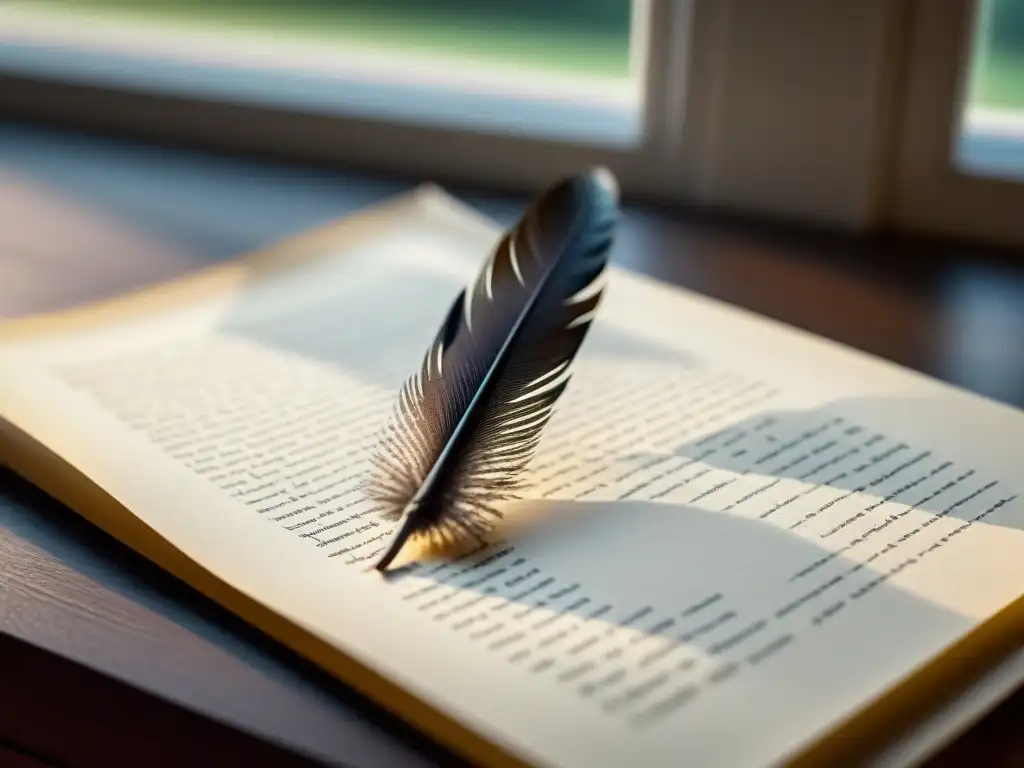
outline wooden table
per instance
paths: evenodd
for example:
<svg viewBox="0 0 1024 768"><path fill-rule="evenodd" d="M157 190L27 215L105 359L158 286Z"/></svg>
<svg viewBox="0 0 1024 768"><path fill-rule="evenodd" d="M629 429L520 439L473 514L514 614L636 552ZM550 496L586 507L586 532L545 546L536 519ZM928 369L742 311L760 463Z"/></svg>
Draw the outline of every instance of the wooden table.
<svg viewBox="0 0 1024 768"><path fill-rule="evenodd" d="M452 765L452 757L146 562L6 471L0 470L0 765L341 765L357 767ZM271 243L407 189L415 181L295 168L46 132L37 128L0 124L0 317L63 306L175 276ZM768 315L1024 408L1024 258L962 246L895 240L856 241L838 235L730 220L726 217L627 206L614 254L617 263ZM933 765L1024 765L1024 693L1016 696L933 761ZM455 193L507 225L515 220L525 200L454 188Z"/></svg>

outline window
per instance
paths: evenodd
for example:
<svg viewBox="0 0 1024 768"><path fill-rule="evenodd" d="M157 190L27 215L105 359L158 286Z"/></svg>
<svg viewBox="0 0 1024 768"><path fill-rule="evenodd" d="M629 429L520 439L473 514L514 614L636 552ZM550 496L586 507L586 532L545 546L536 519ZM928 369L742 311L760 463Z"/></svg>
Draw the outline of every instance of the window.
<svg viewBox="0 0 1024 768"><path fill-rule="evenodd" d="M1014 246L1024 245L1024 95L1024 4L1017 0L916 0L907 37L906 80L902 94L895 148L892 189L887 216L896 226Z"/></svg>
<svg viewBox="0 0 1024 768"><path fill-rule="evenodd" d="M28 73L115 87L322 113L387 119L629 147L642 140L647 3L627 0L512 0L501 3L479 3L472 0L164 0L17 0L6 3L0 21L5 66Z"/></svg>
<svg viewBox="0 0 1024 768"><path fill-rule="evenodd" d="M514 0L501 3L445 0L9 0L0 5L0 112L204 145L399 173L445 183L468 182L528 191L586 165L606 164L618 175L625 196L662 203L684 202L861 231L883 226L1024 244L1021 63L1024 59L1021 0L864 0L842 3L801 0Z"/></svg>
<svg viewBox="0 0 1024 768"><path fill-rule="evenodd" d="M965 100L963 104L955 160L964 172L978 175L1024 179L1024 3L1019 0L981 0L976 9Z"/></svg>
<svg viewBox="0 0 1024 768"><path fill-rule="evenodd" d="M8 0L0 5L0 112L95 129L199 143L217 149L239 150L402 173L437 180L492 184L531 191L555 177L595 163L610 166L626 191L672 199L680 188L683 137L680 127L687 97L691 42L701 36L691 25L701 0L515 0L501 4L466 0L152 0Z"/></svg>

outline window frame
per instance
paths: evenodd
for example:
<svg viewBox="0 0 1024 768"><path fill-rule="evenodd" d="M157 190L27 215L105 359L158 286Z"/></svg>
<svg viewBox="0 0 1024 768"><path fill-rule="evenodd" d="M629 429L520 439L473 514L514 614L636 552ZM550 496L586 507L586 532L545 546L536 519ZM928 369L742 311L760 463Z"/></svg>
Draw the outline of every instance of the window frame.
<svg viewBox="0 0 1024 768"><path fill-rule="evenodd" d="M887 213L888 223L896 228L978 241L999 246L1024 246L1024 181L974 174L958 166L956 159L962 108L966 95L974 40L975 13L980 13L980 3L975 0L916 0L907 41L907 53L900 119L897 129L891 197Z"/></svg>
<svg viewBox="0 0 1024 768"><path fill-rule="evenodd" d="M950 137L970 33L969 0L862 0L838 5L809 0L637 0L649 23L636 34L646 39L648 60L643 142L633 149L527 136L490 133L458 126L418 125L380 118L323 114L97 86L0 71L0 115L264 157L428 179L445 186L474 185L529 194L559 176L593 165L606 165L618 176L625 198L638 202L708 208L856 232L888 228L1022 243L1024 197L1014 183L968 177L953 167Z"/></svg>
<svg viewBox="0 0 1024 768"><path fill-rule="evenodd" d="M686 91L685 48L694 0L664 3L657 0L634 0L633 43L648 44L643 115L644 135L637 146L620 146L539 136L503 134L459 124L445 125L411 122L370 115L327 113L294 107L261 105L61 77L30 61L23 70L0 71L0 101L3 113L108 131L193 143L225 150L265 154L320 163L338 164L453 181L531 190L557 176L588 165L605 164L619 176L624 189L644 195L672 200L680 175L677 171L683 135L672 128L680 121L679 103L667 95Z"/></svg>

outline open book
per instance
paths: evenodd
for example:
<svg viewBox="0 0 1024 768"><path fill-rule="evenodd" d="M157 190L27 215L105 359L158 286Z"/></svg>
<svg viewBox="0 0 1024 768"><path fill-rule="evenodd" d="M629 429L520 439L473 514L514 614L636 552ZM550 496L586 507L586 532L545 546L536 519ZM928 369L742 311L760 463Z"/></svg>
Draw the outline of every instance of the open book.
<svg viewBox="0 0 1024 768"><path fill-rule="evenodd" d="M497 226L430 185L325 229L229 264L101 304L0 325L0 460L115 537L447 745L482 764L562 766L760 766L803 761L835 765L898 734L927 709L1015 650L1024 628L1024 497L1021 477L1024 413L752 314L612 267L603 304L530 469L527 498L510 506L493 545L455 561L429 559L387 578L371 568L390 532L358 490L374 442L405 379L419 364L453 297L471 279L501 234ZM963 722L945 711L932 745Z"/></svg>

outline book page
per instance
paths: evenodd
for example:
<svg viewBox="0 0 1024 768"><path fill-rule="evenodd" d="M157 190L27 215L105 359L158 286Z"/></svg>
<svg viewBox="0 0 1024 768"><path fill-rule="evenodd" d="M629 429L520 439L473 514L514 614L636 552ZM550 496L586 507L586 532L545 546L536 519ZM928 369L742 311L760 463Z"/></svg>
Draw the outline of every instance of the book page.
<svg viewBox="0 0 1024 768"><path fill-rule="evenodd" d="M1024 501L1018 476L1024 417L1017 411L725 305L613 268L605 300L530 470L525 498L508 507L494 544L453 561L427 557L387 578L371 569L391 530L359 492L369 452L405 378L414 372L455 294L473 277L500 232L435 189L427 189L324 232L196 277L72 315L9 324L0 334L0 414L7 423L0 456L42 485L70 486L68 466L126 511L117 516L79 502L77 510L159 561L197 564L179 575L440 738L484 761L566 766L770 765L797 757L997 614L1007 615L1024 589ZM52 454L45 469L33 442ZM140 526L167 548L146 544Z"/></svg>

